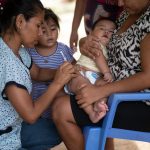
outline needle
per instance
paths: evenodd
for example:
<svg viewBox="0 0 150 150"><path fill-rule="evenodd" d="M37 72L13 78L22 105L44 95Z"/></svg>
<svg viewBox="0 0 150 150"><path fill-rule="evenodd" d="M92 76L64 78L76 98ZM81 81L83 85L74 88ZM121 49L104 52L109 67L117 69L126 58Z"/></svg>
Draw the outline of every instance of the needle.
<svg viewBox="0 0 150 150"><path fill-rule="evenodd" d="M67 62L67 59L62 51L60 51L61 54L65 62L66 60Z"/></svg>

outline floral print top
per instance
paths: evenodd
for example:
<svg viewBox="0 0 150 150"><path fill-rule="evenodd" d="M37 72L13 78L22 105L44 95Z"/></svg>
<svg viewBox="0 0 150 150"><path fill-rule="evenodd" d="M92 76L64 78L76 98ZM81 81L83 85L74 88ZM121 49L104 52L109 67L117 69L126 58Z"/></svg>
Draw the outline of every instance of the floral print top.
<svg viewBox="0 0 150 150"><path fill-rule="evenodd" d="M29 69L31 66L31 59L29 55L24 48L19 49L20 60L13 52L5 43L1 37L0 39L0 94L0 131L4 131L10 127L12 128L12 131L8 133L1 134L0 137L0 149L3 150L16 150L20 148L21 147L20 134L21 128L21 124L22 120L19 115L11 104L9 100L6 96L5 94L5 90L8 85L15 85L20 88L22 88L26 90L30 93L31 93L32 87Z"/></svg>

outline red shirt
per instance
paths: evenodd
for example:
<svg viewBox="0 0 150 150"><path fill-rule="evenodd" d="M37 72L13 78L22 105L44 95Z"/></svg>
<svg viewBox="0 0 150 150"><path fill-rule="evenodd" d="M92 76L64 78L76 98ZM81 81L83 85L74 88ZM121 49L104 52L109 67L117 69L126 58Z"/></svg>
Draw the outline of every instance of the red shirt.
<svg viewBox="0 0 150 150"><path fill-rule="evenodd" d="M113 5L117 5L117 0L96 0L101 4L106 4Z"/></svg>
<svg viewBox="0 0 150 150"><path fill-rule="evenodd" d="M3 7L4 3L5 5L6 0L0 0L0 7Z"/></svg>

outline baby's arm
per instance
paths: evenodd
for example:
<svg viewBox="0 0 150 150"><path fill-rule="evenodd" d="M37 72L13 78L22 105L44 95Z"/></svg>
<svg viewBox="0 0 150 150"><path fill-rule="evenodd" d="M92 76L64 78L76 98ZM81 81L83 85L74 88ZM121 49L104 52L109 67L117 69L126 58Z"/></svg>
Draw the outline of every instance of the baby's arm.
<svg viewBox="0 0 150 150"><path fill-rule="evenodd" d="M96 57L95 62L100 71L104 76L104 80L107 82L112 82L113 78L112 76L109 68L105 57L102 52L101 52L99 56Z"/></svg>

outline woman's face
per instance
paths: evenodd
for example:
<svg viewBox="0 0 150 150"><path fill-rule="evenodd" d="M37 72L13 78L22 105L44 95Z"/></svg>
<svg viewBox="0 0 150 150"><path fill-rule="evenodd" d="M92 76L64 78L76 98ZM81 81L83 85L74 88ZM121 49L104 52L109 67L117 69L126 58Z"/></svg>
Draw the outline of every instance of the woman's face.
<svg viewBox="0 0 150 150"><path fill-rule="evenodd" d="M42 28L41 26L43 21L44 15L44 11L43 13L39 13L35 16L29 19L28 21L24 20L21 27L20 31L21 43L22 44L26 47L34 47L34 44L35 46L38 42L38 40L39 36L43 34L42 32Z"/></svg>
<svg viewBox="0 0 150 150"><path fill-rule="evenodd" d="M143 10L148 7L150 3L149 4L150 1L148 0L118 0L118 6L124 7L124 9L125 9L131 14L138 14L144 11Z"/></svg>

